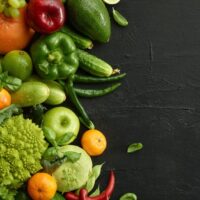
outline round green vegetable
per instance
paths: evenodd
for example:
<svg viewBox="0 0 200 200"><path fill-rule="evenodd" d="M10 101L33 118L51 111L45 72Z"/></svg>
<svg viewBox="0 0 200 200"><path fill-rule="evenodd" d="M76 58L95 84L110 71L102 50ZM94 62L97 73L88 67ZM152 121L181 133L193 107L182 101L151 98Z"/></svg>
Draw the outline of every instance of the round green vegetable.
<svg viewBox="0 0 200 200"><path fill-rule="evenodd" d="M18 188L33 174L42 169L40 162L42 155L47 148L47 144L44 139L43 131L29 119L24 119L22 115L18 115L10 118L3 122L0 127L0 187L0 191L1 191L7 189L11 191ZM2 199L2 193L0 192L0 199Z"/></svg>
<svg viewBox="0 0 200 200"><path fill-rule="evenodd" d="M79 153L81 153L80 159L75 162L67 161L62 164L54 171L52 175L55 177L58 185L58 191L63 192L67 192L75 190L80 188L85 185L87 181L92 170L92 161L88 154L81 148L77 146L72 145L69 145L59 148L59 154L62 154L67 151Z"/></svg>

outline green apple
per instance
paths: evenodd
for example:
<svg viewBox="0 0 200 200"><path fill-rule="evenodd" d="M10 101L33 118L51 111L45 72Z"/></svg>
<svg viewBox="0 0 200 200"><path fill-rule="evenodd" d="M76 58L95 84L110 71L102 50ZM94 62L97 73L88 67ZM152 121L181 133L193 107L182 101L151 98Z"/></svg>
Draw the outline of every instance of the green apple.
<svg viewBox="0 0 200 200"><path fill-rule="evenodd" d="M80 123L78 118L74 112L68 108L64 107L54 107L46 112L43 117L43 123L42 125L51 129L56 133L56 138L58 138L62 136L62 135L66 133L71 132L74 134L70 141L65 144L68 144L74 141L76 138L78 134L80 126Z"/></svg>

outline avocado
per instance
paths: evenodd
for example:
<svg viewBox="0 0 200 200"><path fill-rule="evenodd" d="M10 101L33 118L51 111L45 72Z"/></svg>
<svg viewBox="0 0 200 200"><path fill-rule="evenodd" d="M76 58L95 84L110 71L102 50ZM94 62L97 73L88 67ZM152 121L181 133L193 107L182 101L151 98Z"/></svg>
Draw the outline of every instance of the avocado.
<svg viewBox="0 0 200 200"><path fill-rule="evenodd" d="M105 5L102 0L68 0L67 3L67 8L69 16L69 20L72 25L76 29L83 34L91 38L92 39L102 43L105 43L109 41L111 33L111 24L109 14L107 9Z"/></svg>

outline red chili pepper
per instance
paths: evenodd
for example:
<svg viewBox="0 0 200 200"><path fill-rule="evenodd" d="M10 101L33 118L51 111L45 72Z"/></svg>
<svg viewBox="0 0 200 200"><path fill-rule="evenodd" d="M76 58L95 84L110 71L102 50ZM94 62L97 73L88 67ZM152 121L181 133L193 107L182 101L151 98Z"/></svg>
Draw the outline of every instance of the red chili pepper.
<svg viewBox="0 0 200 200"><path fill-rule="evenodd" d="M65 198L68 200L109 200L111 195L112 195L114 189L115 183L115 176L113 171L111 171L110 174L110 176L108 184L106 188L100 195L93 197L89 197L88 194L87 190L83 189L80 190L79 196L71 192L66 193Z"/></svg>
<svg viewBox="0 0 200 200"><path fill-rule="evenodd" d="M64 24L66 16L65 9L63 4L61 0L30 0L27 7L27 21L30 27L31 27L38 32L45 33L50 33L59 30Z"/></svg>

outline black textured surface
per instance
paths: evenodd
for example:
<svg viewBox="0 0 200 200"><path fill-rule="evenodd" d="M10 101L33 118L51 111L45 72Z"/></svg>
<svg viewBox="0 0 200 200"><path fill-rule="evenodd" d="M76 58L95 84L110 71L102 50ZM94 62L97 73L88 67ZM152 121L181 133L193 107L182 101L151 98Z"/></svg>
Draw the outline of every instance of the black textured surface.
<svg viewBox="0 0 200 200"><path fill-rule="evenodd" d="M122 87L112 94L98 99L82 101L91 117L95 121L97 128L103 131L108 139L108 148L103 156L95 158L95 162L106 162L103 175L105 180L109 169L115 168L117 181L115 192L112 199L116 200L125 192L135 192L140 200L199 200L200 191L200 80L200 0L122 0L115 8L128 18L130 25L126 28L122 28L113 23L112 39L107 45L98 45L92 51L115 66L120 66L123 72L127 72L128 76L124 79ZM145 145L142 151L132 154L126 154L127 146L133 142L141 142Z"/></svg>

